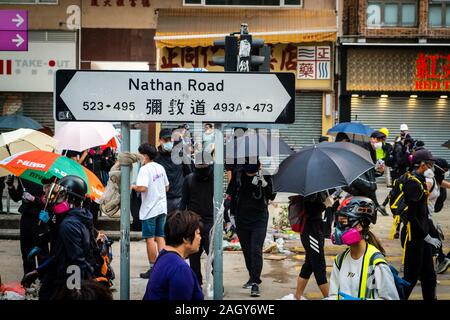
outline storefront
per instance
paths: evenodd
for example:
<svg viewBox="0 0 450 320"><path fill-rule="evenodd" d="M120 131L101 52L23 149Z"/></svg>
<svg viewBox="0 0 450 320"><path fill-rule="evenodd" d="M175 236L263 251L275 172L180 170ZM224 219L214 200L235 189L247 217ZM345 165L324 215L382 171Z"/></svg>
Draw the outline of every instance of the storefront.
<svg viewBox="0 0 450 320"><path fill-rule="evenodd" d="M72 69L77 67L76 60L76 34L73 32L51 31L29 31L29 38L28 51L22 52L0 52L0 105L3 108L2 113L4 115L16 113L21 113L32 118L37 121L42 125L48 127L53 131L55 125L53 115L53 76L57 69Z"/></svg>
<svg viewBox="0 0 450 320"><path fill-rule="evenodd" d="M425 145L436 155L450 160L450 150L440 145L450 138L450 101L448 96L450 91L450 47L441 46L437 47L423 47L418 46L390 47L377 46L369 47L353 47L347 46L343 52L344 88L343 93L340 98L340 121L358 120L374 128L387 127L391 133L388 141L393 142L395 137L399 133L401 124L406 122L413 138L424 141Z"/></svg>
<svg viewBox="0 0 450 320"><path fill-rule="evenodd" d="M155 38L157 49L158 71L196 68L209 71L223 71L223 67L213 65L211 57L224 55L223 49L212 46L214 40L222 39L231 32L238 30L241 22L248 22L249 32L256 38L263 38L271 47L271 57L270 70L274 72L293 72L296 76L296 110L295 123L281 126L280 134L295 150L316 140L333 125L333 96L334 44L336 39L335 16L333 12L304 10L262 10L240 9L163 9L159 10L158 25ZM163 123L164 126L174 126L175 124Z"/></svg>

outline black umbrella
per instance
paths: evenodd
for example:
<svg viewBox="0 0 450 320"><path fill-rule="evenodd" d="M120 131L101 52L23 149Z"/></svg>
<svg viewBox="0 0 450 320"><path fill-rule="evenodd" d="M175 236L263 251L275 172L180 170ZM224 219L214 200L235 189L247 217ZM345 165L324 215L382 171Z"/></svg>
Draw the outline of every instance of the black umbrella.
<svg viewBox="0 0 450 320"><path fill-rule="evenodd" d="M237 159L261 157L271 157L279 155L292 155L294 152L284 140L277 136L265 130L264 131L252 132L247 132L243 135L238 137L234 136L225 143L225 158L230 160Z"/></svg>
<svg viewBox="0 0 450 320"><path fill-rule="evenodd" d="M281 163L278 172L274 177L274 191L296 193L306 196L318 192L338 187L347 186L350 184L363 173L374 167L371 157L367 150L354 144L346 142L322 142L322 143L303 148L298 152L290 156Z"/></svg>
<svg viewBox="0 0 450 320"><path fill-rule="evenodd" d="M14 129L27 128L37 130L43 128L43 126L31 118L25 116L14 114L12 115L4 116L0 117L0 129Z"/></svg>
<svg viewBox="0 0 450 320"><path fill-rule="evenodd" d="M450 149L450 140L447 141L440 146L442 146Z"/></svg>

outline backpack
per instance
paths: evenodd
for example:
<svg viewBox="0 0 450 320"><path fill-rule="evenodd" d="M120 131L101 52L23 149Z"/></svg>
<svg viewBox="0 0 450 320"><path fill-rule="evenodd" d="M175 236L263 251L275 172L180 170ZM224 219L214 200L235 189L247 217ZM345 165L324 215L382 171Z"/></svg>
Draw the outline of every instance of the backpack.
<svg viewBox="0 0 450 320"><path fill-rule="evenodd" d="M388 262L383 254L377 249L373 246L374 251L371 256L369 262L369 266L375 266L380 263L384 263L388 265L394 279L395 286L400 300L404 300L407 299L406 294L406 290L411 284L399 276L399 272L393 265ZM335 259L336 266L340 270L344 259L350 251L350 248L347 248L343 253L338 255ZM351 297L354 298L356 297Z"/></svg>
<svg viewBox="0 0 450 320"><path fill-rule="evenodd" d="M304 227L306 223L307 217L304 204L304 197L300 195L296 195L298 196L293 196L289 197L288 214L288 218L291 228L294 232L303 233Z"/></svg>
<svg viewBox="0 0 450 320"><path fill-rule="evenodd" d="M93 264L94 272L94 276L95 280L109 287L113 286L112 280L116 279L115 278L115 274L111 264L113 258L112 255L112 247L113 241L108 239L107 235L100 232L95 240L92 238L93 243L92 244L93 250L94 266Z"/></svg>
<svg viewBox="0 0 450 320"><path fill-rule="evenodd" d="M440 212L442 209L445 201L447 197L447 192L446 188L444 188L440 186L440 193L437 199L436 200L434 207L434 211L436 212Z"/></svg>
<svg viewBox="0 0 450 320"><path fill-rule="evenodd" d="M388 196L390 209L394 216L399 216L405 218L408 207L405 202L403 189L404 185L408 180L413 179L417 180L424 191L422 182L420 182L411 172L407 172L401 176L393 182L392 190L390 191Z"/></svg>

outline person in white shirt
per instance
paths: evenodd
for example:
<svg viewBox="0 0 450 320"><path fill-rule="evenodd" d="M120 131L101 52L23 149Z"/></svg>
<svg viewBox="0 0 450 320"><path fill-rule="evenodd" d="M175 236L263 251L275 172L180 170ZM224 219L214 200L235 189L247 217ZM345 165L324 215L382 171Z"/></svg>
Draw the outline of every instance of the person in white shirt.
<svg viewBox="0 0 450 320"><path fill-rule="evenodd" d="M384 250L378 240L369 229L369 225L376 222L376 214L374 201L366 197L349 197L343 201L341 205L338 209L337 216L336 227L332 235L332 242L337 245L345 245L349 246L346 250L335 258L333 269L330 281L329 300L363 300L370 299L399 300L399 297L393 275L384 257Z"/></svg>
<svg viewBox="0 0 450 320"><path fill-rule="evenodd" d="M166 193L169 189L169 182L164 168L153 160L158 155L155 146L145 143L138 148L138 152L144 156L144 165L140 168L137 179L136 184L131 186L131 189L141 193L142 202L139 213L139 217L142 222L142 236L146 241L147 251L150 267L148 271L140 274L141 278L149 278L153 265L156 260L159 251L164 248L165 244L164 233L164 228L167 211L167 204Z"/></svg>

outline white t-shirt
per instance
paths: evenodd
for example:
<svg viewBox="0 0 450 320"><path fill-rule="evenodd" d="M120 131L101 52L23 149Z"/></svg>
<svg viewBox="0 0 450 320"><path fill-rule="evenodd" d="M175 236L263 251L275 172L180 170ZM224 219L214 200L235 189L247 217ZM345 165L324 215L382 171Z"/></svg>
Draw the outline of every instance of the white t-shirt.
<svg viewBox="0 0 450 320"><path fill-rule="evenodd" d="M434 212L434 208L436 201L440 194L440 187L434 177L433 178L429 177L426 177L426 182L431 184L433 186L434 183L434 186L430 193L428 197L428 203L427 203L429 211L429 218L432 218L432 216Z"/></svg>
<svg viewBox="0 0 450 320"><path fill-rule="evenodd" d="M159 164L155 162L150 162L140 168L137 178L136 185L139 186L143 186L148 188L146 192L141 193L142 198L142 202L139 213L140 220L146 220L158 216L158 215L167 213L167 209L166 188L169 184L165 169Z"/></svg>
<svg viewBox="0 0 450 320"><path fill-rule="evenodd" d="M361 276L362 266L364 255L363 255L357 260L353 259L350 253L347 254L342 263L340 270L337 267L335 262L334 264L330 282L329 299L332 300L337 299L338 292L340 291L353 297L358 297ZM368 277L374 277L373 282L368 279L366 283L372 287L368 289L374 290L374 299L395 300L399 300L399 298L392 273L388 265L381 263L374 266L373 275Z"/></svg>

